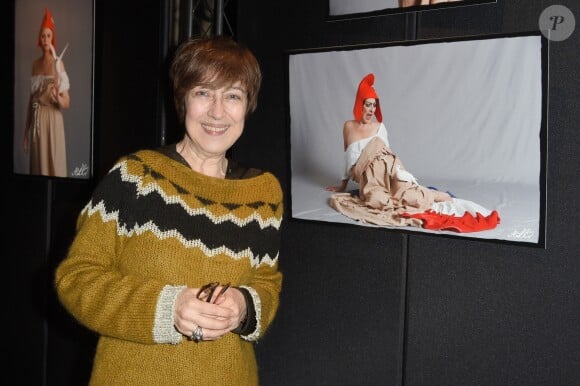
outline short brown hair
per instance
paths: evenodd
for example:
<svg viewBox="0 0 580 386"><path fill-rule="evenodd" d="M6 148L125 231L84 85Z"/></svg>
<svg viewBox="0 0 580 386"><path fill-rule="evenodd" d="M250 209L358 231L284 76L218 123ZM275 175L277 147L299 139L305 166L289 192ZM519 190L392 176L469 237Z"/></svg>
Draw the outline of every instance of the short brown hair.
<svg viewBox="0 0 580 386"><path fill-rule="evenodd" d="M247 92L247 100L246 115L254 111L257 106L257 100L262 78L259 64L253 53L245 46L236 42L229 36L216 36L191 39L180 44L176 51L172 61L169 74L172 82L174 102L179 120L183 122L185 118L185 99L191 89L202 84L210 84L218 88L231 85L239 81Z"/></svg>

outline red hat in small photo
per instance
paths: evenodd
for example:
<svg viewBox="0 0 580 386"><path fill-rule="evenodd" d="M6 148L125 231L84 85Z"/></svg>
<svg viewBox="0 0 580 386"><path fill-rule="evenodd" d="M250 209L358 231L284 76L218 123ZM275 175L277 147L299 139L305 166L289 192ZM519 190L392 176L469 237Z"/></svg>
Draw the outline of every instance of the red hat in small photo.
<svg viewBox="0 0 580 386"><path fill-rule="evenodd" d="M56 49L56 45L55 26L54 20L48 8L45 8L45 14L42 21L40 28L38 42L38 46L41 48L42 44L40 36L41 35L43 30L47 28L51 30L52 32L52 44L55 49Z"/></svg>
<svg viewBox="0 0 580 386"><path fill-rule="evenodd" d="M382 122L382 114L379 102L379 98L378 95L373 87L375 77L373 73L369 73L363 78L359 84L357 92L354 106L353 110L354 118L360 121L362 118L362 113L364 100L368 98L372 98L376 99L377 103L375 114L378 122Z"/></svg>

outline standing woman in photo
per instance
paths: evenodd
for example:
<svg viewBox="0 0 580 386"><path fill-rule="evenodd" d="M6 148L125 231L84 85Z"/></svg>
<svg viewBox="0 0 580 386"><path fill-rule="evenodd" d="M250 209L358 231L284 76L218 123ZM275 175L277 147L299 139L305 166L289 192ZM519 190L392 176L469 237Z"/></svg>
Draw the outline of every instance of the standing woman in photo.
<svg viewBox="0 0 580 386"><path fill-rule="evenodd" d="M38 38L38 45L42 50L42 55L33 62L30 89L30 96L24 136L23 148L25 153L29 153L29 174L63 177L67 177L66 147L64 123L62 109L70 108L69 81L62 58L63 51L59 58L56 54L55 24L50 11L46 7Z"/></svg>

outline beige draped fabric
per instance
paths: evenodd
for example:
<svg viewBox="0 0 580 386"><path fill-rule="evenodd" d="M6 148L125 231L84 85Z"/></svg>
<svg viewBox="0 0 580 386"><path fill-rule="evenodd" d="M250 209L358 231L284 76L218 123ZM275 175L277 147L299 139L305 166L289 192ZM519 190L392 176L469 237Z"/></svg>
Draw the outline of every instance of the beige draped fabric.
<svg viewBox="0 0 580 386"><path fill-rule="evenodd" d="M435 200L435 193L429 188L419 185L410 174L406 172L401 161L380 138L374 138L364 149L359 159L352 169L351 178L359 184L359 197L346 193L335 193L330 198L330 205L339 212L355 220L370 224L392 226L412 226L421 227L422 221L418 219L400 217L401 213L414 213L423 212L431 208Z"/></svg>
<svg viewBox="0 0 580 386"><path fill-rule="evenodd" d="M54 87L54 80L52 76L37 76L37 81L42 81L32 87L32 95L29 108L29 115L27 121L29 125L30 136L30 174L64 177L67 177L66 145L63 115L57 104L52 96L52 91Z"/></svg>

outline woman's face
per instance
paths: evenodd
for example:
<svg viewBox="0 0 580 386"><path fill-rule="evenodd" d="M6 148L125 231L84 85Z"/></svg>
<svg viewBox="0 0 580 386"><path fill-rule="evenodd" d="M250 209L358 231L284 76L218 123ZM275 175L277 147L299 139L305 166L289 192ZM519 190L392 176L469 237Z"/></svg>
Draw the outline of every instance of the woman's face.
<svg viewBox="0 0 580 386"><path fill-rule="evenodd" d="M46 51L51 49L50 48L52 43L53 35L52 30L48 28L43 28L40 34L40 39L42 47L42 49Z"/></svg>
<svg viewBox="0 0 580 386"><path fill-rule="evenodd" d="M375 113L378 101L374 98L368 98L364 100L363 105L363 112L362 117L363 123L367 123L371 121Z"/></svg>
<svg viewBox="0 0 580 386"><path fill-rule="evenodd" d="M213 89L206 86L195 86L188 94L185 101L186 105L185 124L187 134L192 141L196 152L201 157L209 157L222 156L240 137L244 128L247 97L245 90L238 81L231 86L218 89Z"/></svg>

